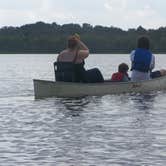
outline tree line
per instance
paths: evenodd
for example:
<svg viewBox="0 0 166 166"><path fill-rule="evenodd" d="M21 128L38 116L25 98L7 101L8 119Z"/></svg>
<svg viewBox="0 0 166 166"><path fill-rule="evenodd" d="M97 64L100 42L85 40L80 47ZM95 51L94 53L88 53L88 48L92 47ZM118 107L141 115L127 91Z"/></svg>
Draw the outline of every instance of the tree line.
<svg viewBox="0 0 166 166"><path fill-rule="evenodd" d="M158 53L166 53L166 27L161 27L157 29L146 29L141 26L135 29L122 30L122 29L115 27L107 27L99 25L93 26L89 24L85 23L81 25L72 23L70 24L59 25L55 23L50 24L42 22L36 22L38 23L24 25L19 27L2 27L0 30L0 53L58 53L66 47L66 40L69 35L76 33L80 34L82 40L86 43L89 48L91 53L128 53L136 47L136 42L139 36L145 35L149 37L151 42L151 48L153 52Z"/></svg>

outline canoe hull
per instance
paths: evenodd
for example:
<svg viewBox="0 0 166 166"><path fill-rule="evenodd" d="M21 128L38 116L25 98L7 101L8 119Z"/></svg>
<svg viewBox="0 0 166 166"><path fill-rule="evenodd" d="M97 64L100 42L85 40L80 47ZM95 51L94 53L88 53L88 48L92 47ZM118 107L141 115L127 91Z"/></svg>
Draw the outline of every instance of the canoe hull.
<svg viewBox="0 0 166 166"><path fill-rule="evenodd" d="M34 84L34 94L36 99L51 97L72 97L93 96L99 96L111 94L132 93L141 93L153 91L157 91L166 89L166 76L155 79L146 81L132 82L118 82L94 83L90 83L86 84L80 83L59 82L40 80L33 80Z"/></svg>

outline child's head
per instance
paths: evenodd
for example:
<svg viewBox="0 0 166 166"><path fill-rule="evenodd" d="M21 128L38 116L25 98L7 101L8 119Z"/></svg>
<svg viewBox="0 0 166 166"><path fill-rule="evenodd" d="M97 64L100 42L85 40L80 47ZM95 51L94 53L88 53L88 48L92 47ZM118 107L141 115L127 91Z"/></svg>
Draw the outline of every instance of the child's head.
<svg viewBox="0 0 166 166"><path fill-rule="evenodd" d="M127 64L123 63L121 63L118 67L118 71L122 73L127 73L127 72L129 68Z"/></svg>
<svg viewBox="0 0 166 166"><path fill-rule="evenodd" d="M138 48L142 48L147 49L149 50L150 46L150 42L148 38L149 37L143 36L139 38L138 37L137 46Z"/></svg>

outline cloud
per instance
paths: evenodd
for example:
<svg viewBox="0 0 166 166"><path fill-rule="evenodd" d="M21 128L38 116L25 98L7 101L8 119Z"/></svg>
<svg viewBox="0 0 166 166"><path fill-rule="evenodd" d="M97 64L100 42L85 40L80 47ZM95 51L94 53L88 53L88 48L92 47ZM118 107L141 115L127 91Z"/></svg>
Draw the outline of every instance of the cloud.
<svg viewBox="0 0 166 166"><path fill-rule="evenodd" d="M125 10L126 6L126 0L110 0L104 3L105 8L111 11L117 10L115 11L124 10Z"/></svg>
<svg viewBox="0 0 166 166"><path fill-rule="evenodd" d="M0 27L4 26L9 25L17 26L29 23L40 21L49 22L49 23L53 22L57 22L59 24L74 23L78 23L80 24L86 22L94 25L115 26L127 29L127 28L138 27L140 24L146 28L154 28L166 25L166 16L165 11L166 1L162 0L155 1L153 0L139 0L141 1L135 0L90 0L92 1L86 0L83 1L73 0L68 1L64 0L32 0L0 0Z"/></svg>
<svg viewBox="0 0 166 166"><path fill-rule="evenodd" d="M43 0L27 0L29 1L25 0L0 0L0 10L33 10L38 8L39 6L40 8L41 2Z"/></svg>
<svg viewBox="0 0 166 166"><path fill-rule="evenodd" d="M1 0L0 1L0 26L17 26L29 23L38 22L36 21L54 22L58 21L59 23L72 22L72 21L74 17L72 13L64 8L62 4L59 3L55 4L55 1L51 0L30 0L28 1L22 0L22 3L20 0L14 0L12 0L16 2L9 5L3 1L3 4ZM18 2L18 1L19 1L19 5Z"/></svg>
<svg viewBox="0 0 166 166"><path fill-rule="evenodd" d="M117 26L120 26L125 25L123 26L127 28L130 27L137 27L140 25L145 27L146 28L156 28L160 26L165 24L166 22L165 18L163 18L155 8L151 5L150 1L147 0L147 1L142 0L145 3L141 3L141 0L139 1L139 2L135 0L107 0L104 5L105 8L110 16L110 17Z"/></svg>

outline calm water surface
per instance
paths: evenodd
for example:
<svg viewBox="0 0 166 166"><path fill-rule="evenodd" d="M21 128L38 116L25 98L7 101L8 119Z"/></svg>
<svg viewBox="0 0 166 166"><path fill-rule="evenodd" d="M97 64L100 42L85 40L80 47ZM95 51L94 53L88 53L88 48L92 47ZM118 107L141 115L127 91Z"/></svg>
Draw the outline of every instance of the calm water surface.
<svg viewBox="0 0 166 166"><path fill-rule="evenodd" d="M70 99L71 98L56 98L41 100L34 100L32 78L54 80L54 76L52 64L56 59L56 55L0 55L0 148L0 165L6 166L25 165L29 166L33 165L60 166L149 166L162 166L166 165L166 92L158 92L146 94L139 94L111 95L100 97L90 97ZM129 55L101 55L91 55L86 63L86 68L96 67L100 68L105 78L110 78L112 72L115 72L119 63L124 62L129 63ZM166 55L156 55L156 68L166 68Z"/></svg>

